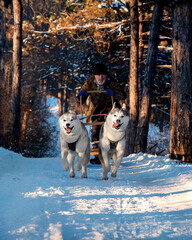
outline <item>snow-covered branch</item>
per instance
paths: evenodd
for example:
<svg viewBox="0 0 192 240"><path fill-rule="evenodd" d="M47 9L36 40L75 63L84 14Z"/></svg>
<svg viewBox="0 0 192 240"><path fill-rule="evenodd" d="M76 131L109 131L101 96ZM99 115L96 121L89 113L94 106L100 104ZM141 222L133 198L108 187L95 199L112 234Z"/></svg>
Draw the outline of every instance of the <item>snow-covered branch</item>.
<svg viewBox="0 0 192 240"><path fill-rule="evenodd" d="M90 24L85 24L83 27L82 25L70 26L62 27L58 25L54 28L51 28L47 31L27 30L30 32L38 34L49 34L62 31L68 31L84 29L95 28L100 29L111 28L123 25L129 22L127 20L123 20L118 22L114 22L103 24L98 24L94 23Z"/></svg>

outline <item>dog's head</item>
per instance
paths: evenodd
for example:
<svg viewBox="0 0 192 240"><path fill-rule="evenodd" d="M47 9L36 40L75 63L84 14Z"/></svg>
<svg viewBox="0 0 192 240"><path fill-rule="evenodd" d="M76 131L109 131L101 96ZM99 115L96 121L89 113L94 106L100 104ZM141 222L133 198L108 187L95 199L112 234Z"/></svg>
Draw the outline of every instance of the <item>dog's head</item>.
<svg viewBox="0 0 192 240"><path fill-rule="evenodd" d="M129 120L128 113L126 109L126 105L124 104L123 103L122 107L116 107L116 103L114 103L112 108L107 117L107 121L110 126L113 130L122 131L124 131L126 128L128 124Z"/></svg>
<svg viewBox="0 0 192 240"><path fill-rule="evenodd" d="M70 112L72 111L65 113L59 118L59 123L61 131L65 134L71 136L69 135L73 135L76 134L79 130L80 132L80 128L81 126L80 121L77 116L75 112Z"/></svg>

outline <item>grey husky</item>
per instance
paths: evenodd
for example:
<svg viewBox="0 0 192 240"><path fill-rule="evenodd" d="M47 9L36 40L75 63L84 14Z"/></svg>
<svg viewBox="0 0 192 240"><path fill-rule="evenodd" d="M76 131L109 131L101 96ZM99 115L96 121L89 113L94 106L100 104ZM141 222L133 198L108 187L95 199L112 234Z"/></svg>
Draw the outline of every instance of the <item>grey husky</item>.
<svg viewBox="0 0 192 240"><path fill-rule="evenodd" d="M103 180L108 180L108 176L107 175L111 168L109 161L112 156L113 163L111 176L116 178L117 171L119 167L123 157L125 149L126 140L125 136L126 134L126 130L129 120L128 114L126 110L126 106L127 105L123 104L122 108L117 108L115 102L112 109L107 116L105 122L101 128L100 132L99 145L99 158L103 168Z"/></svg>
<svg viewBox="0 0 192 240"><path fill-rule="evenodd" d="M88 133L83 123L80 121L75 112L69 111L71 112L64 113L59 119L60 132L61 154L63 165L64 170L67 171L70 169L70 177L75 177L74 166L75 157L77 156L76 168L79 172L82 168L82 176L83 178L87 178L87 167L90 157L90 140L88 136Z"/></svg>

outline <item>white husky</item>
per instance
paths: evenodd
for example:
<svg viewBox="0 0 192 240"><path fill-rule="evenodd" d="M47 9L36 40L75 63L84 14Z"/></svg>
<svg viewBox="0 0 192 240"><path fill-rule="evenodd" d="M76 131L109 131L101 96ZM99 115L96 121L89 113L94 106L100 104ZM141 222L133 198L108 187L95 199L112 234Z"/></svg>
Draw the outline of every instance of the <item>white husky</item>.
<svg viewBox="0 0 192 240"><path fill-rule="evenodd" d="M59 118L60 132L61 154L64 170L67 171L70 167L70 177L75 177L74 166L74 161L76 156L78 156L76 167L77 171L78 171L82 169L82 176L83 178L87 178L87 173L86 171L88 163L90 159L90 141L88 135L88 133L84 125L78 118L75 112L67 112L69 113L65 113Z"/></svg>
<svg viewBox="0 0 192 240"><path fill-rule="evenodd" d="M100 153L99 157L103 168L103 180L108 180L108 178L107 174L110 170L110 167L109 160L112 156L113 162L111 177L116 177L117 170L119 167L123 157L125 149L126 140L125 136L126 134L126 130L129 120L129 118L126 110L126 106L124 103L121 109L117 108L116 107L114 102L112 109L107 116L107 117L104 124L101 129L100 133L99 146Z"/></svg>

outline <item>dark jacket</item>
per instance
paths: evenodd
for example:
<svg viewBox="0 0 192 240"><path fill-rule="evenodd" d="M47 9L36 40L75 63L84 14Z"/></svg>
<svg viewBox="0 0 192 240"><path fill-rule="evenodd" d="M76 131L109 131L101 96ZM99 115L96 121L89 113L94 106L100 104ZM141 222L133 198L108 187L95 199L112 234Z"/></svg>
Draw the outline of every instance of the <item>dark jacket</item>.
<svg viewBox="0 0 192 240"><path fill-rule="evenodd" d="M112 98L114 102L120 102L118 101L123 100L126 98L126 94L124 90L120 85L120 84L113 79L109 79L109 77L108 77L104 85L104 90L111 89L114 91L114 95L113 98L106 93L93 93L89 94L90 96L89 110L87 114L87 116L94 114L101 114L105 113L108 114L112 107ZM94 80L94 75L93 77L87 80L86 81L82 87L81 90L91 91L98 90L98 87ZM84 103L85 101L88 96L88 94L83 100ZM91 120L90 117L87 121L89 122Z"/></svg>

